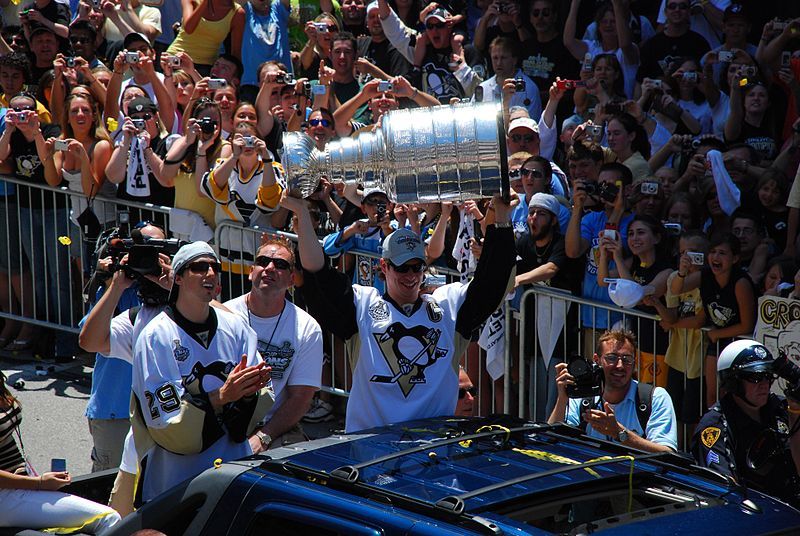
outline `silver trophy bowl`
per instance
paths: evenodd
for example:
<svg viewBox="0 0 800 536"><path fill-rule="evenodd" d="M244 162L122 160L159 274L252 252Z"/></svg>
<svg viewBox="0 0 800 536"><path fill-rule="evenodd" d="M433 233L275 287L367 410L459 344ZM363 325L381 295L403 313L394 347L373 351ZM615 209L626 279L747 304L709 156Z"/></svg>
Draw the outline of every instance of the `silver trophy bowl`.
<svg viewBox="0 0 800 536"><path fill-rule="evenodd" d="M333 182L342 181L348 184L361 184L364 189L378 188L386 192L390 200L401 203L452 201L489 197L500 192L508 193L507 158L501 108L498 103L460 103L453 105L397 110L384 115L379 129L350 138L344 138L329 142L320 152L308 135L298 132L285 133L283 137L284 150L282 160L290 190L306 198L315 191L322 176Z"/></svg>

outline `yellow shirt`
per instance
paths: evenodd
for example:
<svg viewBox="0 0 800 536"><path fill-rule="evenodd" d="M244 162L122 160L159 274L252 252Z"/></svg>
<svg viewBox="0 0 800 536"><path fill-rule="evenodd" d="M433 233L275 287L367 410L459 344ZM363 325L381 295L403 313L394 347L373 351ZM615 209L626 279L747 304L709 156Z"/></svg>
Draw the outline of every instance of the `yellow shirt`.
<svg viewBox="0 0 800 536"><path fill-rule="evenodd" d="M672 328L670 332L670 342L665 357L665 363L670 367L686 374L688 379L699 378L705 352L705 348L702 344L702 334L700 329ZM671 293L671 281L678 275L676 270L668 279L665 300L667 308L678 308L678 318L688 317L699 314L703 309L703 305L699 289L695 289L677 296Z"/></svg>
<svg viewBox="0 0 800 536"><path fill-rule="evenodd" d="M212 65L218 56L220 47L230 31L233 16L240 7L236 3L234 8L229 11L224 18L218 21L212 21L202 18L193 33L189 34L182 28L171 45L167 49L168 53L173 54L183 52L190 54L195 64L206 65Z"/></svg>

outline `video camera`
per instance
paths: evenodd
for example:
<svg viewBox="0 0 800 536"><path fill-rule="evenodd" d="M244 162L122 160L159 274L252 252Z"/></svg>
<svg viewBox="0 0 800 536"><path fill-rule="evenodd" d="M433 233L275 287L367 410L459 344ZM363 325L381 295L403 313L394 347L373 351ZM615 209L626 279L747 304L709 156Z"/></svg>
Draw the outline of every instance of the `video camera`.
<svg viewBox="0 0 800 536"><path fill-rule="evenodd" d="M778 377L782 378L786 382L783 391L786 397L795 401L800 402L800 368L790 360L783 350L779 350L779 356L773 361L773 370Z"/></svg>
<svg viewBox="0 0 800 536"><path fill-rule="evenodd" d="M599 396L602 394L604 378L603 370L597 363L585 360L580 354L572 354L567 361L567 369L569 374L573 376L575 384L567 386L567 393L570 398L585 398Z"/></svg>

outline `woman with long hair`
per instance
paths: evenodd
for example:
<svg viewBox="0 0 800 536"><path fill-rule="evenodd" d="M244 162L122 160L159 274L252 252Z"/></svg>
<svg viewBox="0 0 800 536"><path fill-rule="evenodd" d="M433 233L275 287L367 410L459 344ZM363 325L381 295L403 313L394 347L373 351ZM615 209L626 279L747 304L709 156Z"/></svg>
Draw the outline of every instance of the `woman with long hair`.
<svg viewBox="0 0 800 536"><path fill-rule="evenodd" d="M618 161L630 169L633 175L633 180L644 179L652 174L648 162L650 155L650 145L647 134L642 126L638 123L634 117L627 113L621 113L613 116L608 120L606 128L607 143L609 148L614 152Z"/></svg>
<svg viewBox="0 0 800 536"><path fill-rule="evenodd" d="M667 279L672 270L668 255L669 249L666 243L666 234L661 222L651 216L637 215L628 226L627 244L632 254L631 258L625 258L621 240L602 235L597 277L598 285L607 286L606 278L619 278L633 281L643 286L652 287L651 298L658 299L666 293ZM639 380L653 383L662 387L666 386L666 368L663 363L668 345L668 335L654 320L638 319L633 330L637 335L640 350L642 355L639 370ZM641 301L635 308L640 311L650 314L657 314L656 308ZM615 262L616 268L609 268L610 260Z"/></svg>
<svg viewBox="0 0 800 536"><path fill-rule="evenodd" d="M306 22L305 32L308 39L300 54L300 77L311 79L317 79L319 75L320 64L322 60L331 57L331 49L333 40L333 36L339 32L339 23L332 15L324 13L316 17L313 21ZM323 24L327 26L324 32L317 29L317 24Z"/></svg>
<svg viewBox="0 0 800 536"><path fill-rule="evenodd" d="M776 124L767 86L762 82L748 80L743 88L738 82L744 77L737 75L731 89L728 118L725 123L724 132L725 141L730 144L737 143L745 143L755 148L765 166L770 164L778 154L782 138Z"/></svg>
<svg viewBox="0 0 800 536"><path fill-rule="evenodd" d="M228 158L231 153L230 143L222 139L221 124L221 116L219 106L208 98L200 98L192 110L192 117L188 120L185 134L174 141L165 157L163 171L164 177L174 179L175 189L175 207L197 213L212 230L215 226L215 203L202 193L200 184L203 176L218 160Z"/></svg>
<svg viewBox="0 0 800 536"><path fill-rule="evenodd" d="M583 111L593 108L599 104L604 106L611 102L621 102L626 100L624 88L624 77L620 63L616 56L612 54L599 54L593 58L590 70L582 69L580 73L581 79L585 82L585 86L575 88L574 99L577 111ZM582 116L587 117L586 112L581 112Z"/></svg>

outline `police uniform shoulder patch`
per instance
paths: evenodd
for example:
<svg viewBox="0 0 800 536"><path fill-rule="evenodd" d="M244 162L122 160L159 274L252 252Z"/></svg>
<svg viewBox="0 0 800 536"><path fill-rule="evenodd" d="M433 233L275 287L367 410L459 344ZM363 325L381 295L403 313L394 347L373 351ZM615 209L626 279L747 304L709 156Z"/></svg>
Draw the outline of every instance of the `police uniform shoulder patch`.
<svg viewBox="0 0 800 536"><path fill-rule="evenodd" d="M712 448L719 438L721 434L721 430L716 427L707 427L701 431L701 440L704 445L708 448Z"/></svg>

